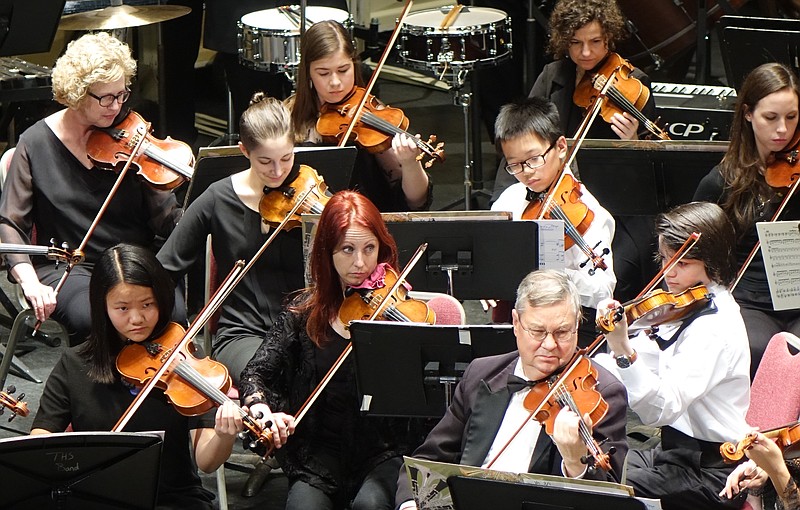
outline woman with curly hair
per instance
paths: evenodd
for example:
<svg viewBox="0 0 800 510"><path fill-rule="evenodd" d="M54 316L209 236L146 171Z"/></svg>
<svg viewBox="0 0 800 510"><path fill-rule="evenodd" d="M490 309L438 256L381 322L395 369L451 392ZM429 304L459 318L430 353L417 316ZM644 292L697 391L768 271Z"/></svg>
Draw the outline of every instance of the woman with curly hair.
<svg viewBox="0 0 800 510"><path fill-rule="evenodd" d="M785 196L786 188L774 188L767 184L764 174L767 165L774 157L774 153L785 149L791 142L798 126L800 83L792 70L783 64L767 63L756 68L748 75L739 92L731 130L730 143L722 162L710 171L699 184L694 199L719 203L727 213L736 230L736 269L741 268L758 239L756 223L760 221L770 221ZM800 336L800 313L796 310L775 311L771 298L763 258L760 251L755 256L733 291L746 323L751 352L751 378L754 374L771 337L777 332L786 331ZM800 218L800 204L796 196L789 201L780 219L788 220Z"/></svg>
<svg viewBox="0 0 800 510"><path fill-rule="evenodd" d="M87 156L87 141L94 128L108 128L127 113L123 107L130 95L129 86L136 70L136 64L127 45L103 32L85 35L69 44L65 53L57 61L52 72L52 87L55 101L67 107L39 121L23 133L11 161L0 202L0 239L8 243L29 243L34 228L40 243L45 244L51 239L77 248L117 178L116 173L97 168ZM57 268L47 260L31 261L27 255L7 255L6 259L11 275L20 285L38 320L43 321L51 314L68 329L72 345L85 341L90 328L88 288L93 264L105 249L121 241L152 247L156 235L167 237L180 217L181 211L173 194L156 190L142 183L133 172L128 172L85 248L86 262L74 267L57 297L54 290L64 271L65 264Z"/></svg>

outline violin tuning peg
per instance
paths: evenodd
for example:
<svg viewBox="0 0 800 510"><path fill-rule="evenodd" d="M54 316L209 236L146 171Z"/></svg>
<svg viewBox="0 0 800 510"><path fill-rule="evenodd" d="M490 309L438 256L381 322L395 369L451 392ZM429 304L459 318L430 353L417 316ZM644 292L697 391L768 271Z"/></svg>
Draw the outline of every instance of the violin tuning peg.
<svg viewBox="0 0 800 510"><path fill-rule="evenodd" d="M12 394L16 391L16 387L13 385L9 385L6 390L8 392L6 393Z"/></svg>
<svg viewBox="0 0 800 510"><path fill-rule="evenodd" d="M10 422L18 415L15 413L11 413L13 414L9 417L7 421Z"/></svg>
<svg viewBox="0 0 800 510"><path fill-rule="evenodd" d="M22 401L25 397L26 394L25 393L21 393L17 398L18 401Z"/></svg>

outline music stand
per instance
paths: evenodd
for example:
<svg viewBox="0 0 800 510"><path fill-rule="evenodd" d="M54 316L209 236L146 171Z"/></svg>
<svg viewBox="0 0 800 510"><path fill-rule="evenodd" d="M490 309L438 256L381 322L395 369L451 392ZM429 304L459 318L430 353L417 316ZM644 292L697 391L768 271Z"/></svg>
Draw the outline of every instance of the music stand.
<svg viewBox="0 0 800 510"><path fill-rule="evenodd" d="M538 223L529 221L504 221L457 220L453 221L417 221L387 222L387 227L397 243L400 266L404 266L422 243L428 243L428 247L421 261L416 265L407 278L414 286L414 290L447 293L461 300L480 299L514 299L517 286L528 273L539 268L540 237Z"/></svg>
<svg viewBox="0 0 800 510"><path fill-rule="evenodd" d="M210 184L249 167L249 162L237 146L221 146L200 148L194 174L187 191L184 206L185 208L200 195ZM347 147L295 147L295 163L304 164L313 168L321 175L332 192L339 191L350 188L352 175L358 150L352 146Z"/></svg>
<svg viewBox="0 0 800 510"><path fill-rule="evenodd" d="M474 477L452 476L447 479L455 510L484 510L488 508L495 510L644 510L646 506L635 498L630 497L562 488L555 488Z"/></svg>
<svg viewBox="0 0 800 510"><path fill-rule="evenodd" d="M780 62L792 68L797 75L800 70L798 59L800 55L800 20L791 19L726 16L720 18L718 31L726 75L729 85L739 90L745 78L750 71L761 64L772 62Z"/></svg>
<svg viewBox="0 0 800 510"><path fill-rule="evenodd" d="M49 0L45 2L32 2L28 0L0 0L0 57L12 56L33 53L40 53L49 51L53 42L66 0Z"/></svg>
<svg viewBox="0 0 800 510"><path fill-rule="evenodd" d="M441 417L448 406L453 387L461 378L466 367L474 358L506 353L516 350L516 340L511 325L478 326L430 325L376 321L353 321L350 327L359 393L362 397L362 411L374 416Z"/></svg>
<svg viewBox="0 0 800 510"><path fill-rule="evenodd" d="M727 142L685 141L647 141L627 142L600 140L586 140L576 158L581 180L608 212L615 216L628 216L655 215L668 210L674 206L691 202L699 182L722 158L728 146Z"/></svg>
<svg viewBox="0 0 800 510"><path fill-rule="evenodd" d="M159 433L72 432L21 437L0 440L0 477L7 489L3 496L3 508L10 510L43 509L83 510L126 509L151 509L155 507L158 490L159 466L163 439Z"/></svg>

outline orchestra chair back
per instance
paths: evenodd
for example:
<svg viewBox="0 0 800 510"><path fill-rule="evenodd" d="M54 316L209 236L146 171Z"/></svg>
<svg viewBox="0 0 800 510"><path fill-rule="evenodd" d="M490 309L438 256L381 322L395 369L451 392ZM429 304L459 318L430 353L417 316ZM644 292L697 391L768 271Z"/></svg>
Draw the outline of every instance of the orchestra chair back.
<svg viewBox="0 0 800 510"><path fill-rule="evenodd" d="M749 425L764 430L780 427L796 422L800 416L800 354L793 355L789 350L789 345L800 346L800 339L791 333L781 332L772 337L763 356L751 385L750 405L745 419Z"/></svg>
<svg viewBox="0 0 800 510"><path fill-rule="evenodd" d="M466 314L463 306L459 300L454 297L447 294L441 293L410 291L408 297L425 301L428 306L435 314L435 324L440 325L462 325L466 324Z"/></svg>

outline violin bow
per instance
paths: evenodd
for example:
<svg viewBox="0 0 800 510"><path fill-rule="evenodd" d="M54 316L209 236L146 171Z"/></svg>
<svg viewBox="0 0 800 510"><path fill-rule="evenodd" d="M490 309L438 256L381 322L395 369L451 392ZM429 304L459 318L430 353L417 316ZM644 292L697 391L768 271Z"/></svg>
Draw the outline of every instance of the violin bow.
<svg viewBox="0 0 800 510"><path fill-rule="evenodd" d="M404 22L413 4L413 0L407 0L400 17L398 18L396 26L370 78L369 82L365 88L365 92L362 98L354 112L343 137L339 141L338 147L343 147L347 143L357 121L360 117L367 99L370 95L380 73L395 43L396 39L400 32ZM358 70L353 71L358 73Z"/></svg>
<svg viewBox="0 0 800 510"><path fill-rule="evenodd" d="M345 348L331 367L299 409L295 417L295 426L300 422L352 351L352 342L348 342ZM395 283L387 294L387 298L382 301L367 320L372 321L376 319L384 310L390 301L388 297L393 295L405 281L405 279L427 249L428 243L423 243L416 251L399 275Z"/></svg>
<svg viewBox="0 0 800 510"><path fill-rule="evenodd" d="M252 267L286 224L297 212L313 189L313 187L302 194L293 207L246 265L241 261L237 261L229 274L210 299L208 303L193 321L182 340L156 373L140 391L134 400L115 426L113 431L118 431L122 429L147 395L166 371L184 343L193 338L211 317Z"/></svg>
<svg viewBox="0 0 800 510"><path fill-rule="evenodd" d="M738 271L735 279L728 289L732 292L738 284L746 271L758 252L761 246L761 242L759 239L754 246L743 264ZM789 201L797 189L800 183L800 179L797 179L792 185L773 216L770 220L770 222L775 222L780 217Z"/></svg>

